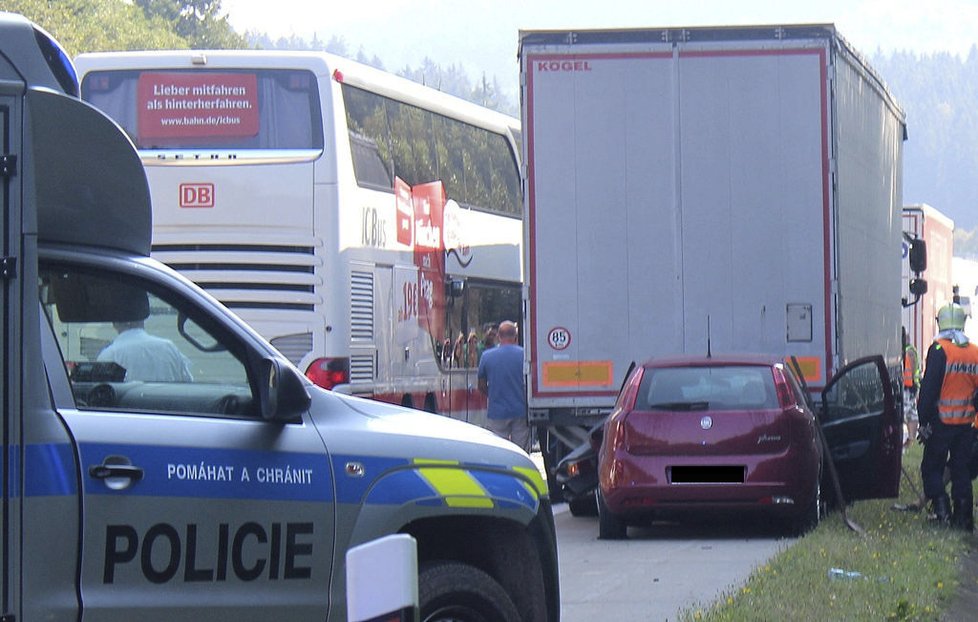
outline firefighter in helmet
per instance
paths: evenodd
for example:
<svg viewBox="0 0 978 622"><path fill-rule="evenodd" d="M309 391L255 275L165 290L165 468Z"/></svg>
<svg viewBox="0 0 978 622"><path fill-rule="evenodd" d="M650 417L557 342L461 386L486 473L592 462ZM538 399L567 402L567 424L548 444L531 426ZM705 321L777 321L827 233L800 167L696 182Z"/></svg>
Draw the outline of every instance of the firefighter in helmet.
<svg viewBox="0 0 978 622"><path fill-rule="evenodd" d="M973 502L969 461L974 434L975 410L973 399L978 383L978 346L969 342L963 331L967 314L959 304L951 302L940 308L937 317L939 332L934 342L928 349L917 407L919 422L918 437L925 443L920 467L925 496L930 500L936 520L968 531L973 531ZM951 483L951 500L946 493L942 479L946 463L950 467Z"/></svg>

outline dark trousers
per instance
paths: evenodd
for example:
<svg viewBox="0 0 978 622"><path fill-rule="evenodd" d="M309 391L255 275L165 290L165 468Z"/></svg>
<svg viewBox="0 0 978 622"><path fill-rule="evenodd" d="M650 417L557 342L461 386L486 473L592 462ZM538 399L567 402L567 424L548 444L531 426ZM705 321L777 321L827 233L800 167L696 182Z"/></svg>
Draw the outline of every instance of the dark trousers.
<svg viewBox="0 0 978 622"><path fill-rule="evenodd" d="M971 424L955 425L945 425L939 422L934 424L933 433L925 444L920 468L925 497L932 499L944 494L943 474L946 464L950 469L952 499L971 499L971 475L969 471L969 464L974 436Z"/></svg>

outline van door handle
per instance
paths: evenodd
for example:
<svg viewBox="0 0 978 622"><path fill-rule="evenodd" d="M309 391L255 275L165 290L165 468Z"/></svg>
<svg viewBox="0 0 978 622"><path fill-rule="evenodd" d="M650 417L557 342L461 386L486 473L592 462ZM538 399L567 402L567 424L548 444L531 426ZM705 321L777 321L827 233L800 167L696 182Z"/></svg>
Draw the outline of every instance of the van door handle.
<svg viewBox="0 0 978 622"><path fill-rule="evenodd" d="M94 465L89 468L89 473L91 477L98 479L121 478L125 478L134 482L142 479L145 471L140 467L122 464L102 464L100 465Z"/></svg>

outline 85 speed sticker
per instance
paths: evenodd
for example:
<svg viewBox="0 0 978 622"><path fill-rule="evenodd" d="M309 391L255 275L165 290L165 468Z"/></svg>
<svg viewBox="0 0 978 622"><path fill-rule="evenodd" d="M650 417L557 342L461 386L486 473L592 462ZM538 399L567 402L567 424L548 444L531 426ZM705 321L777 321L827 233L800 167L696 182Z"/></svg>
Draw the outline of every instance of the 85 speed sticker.
<svg viewBox="0 0 978 622"><path fill-rule="evenodd" d="M554 327L549 331L547 340L551 348L558 351L566 349L571 344L571 334L568 329L561 327Z"/></svg>

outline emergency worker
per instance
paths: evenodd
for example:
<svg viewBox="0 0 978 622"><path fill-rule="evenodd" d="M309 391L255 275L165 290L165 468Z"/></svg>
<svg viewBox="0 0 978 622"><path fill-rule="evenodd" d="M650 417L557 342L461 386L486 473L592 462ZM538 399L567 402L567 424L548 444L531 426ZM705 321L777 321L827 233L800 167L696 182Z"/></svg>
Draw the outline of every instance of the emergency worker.
<svg viewBox="0 0 978 622"><path fill-rule="evenodd" d="M918 418L916 402L921 376L919 360L919 354L915 346L909 340L905 327L903 331L904 351L903 374L904 408L904 421L907 433L905 445L909 445L916 436L918 425Z"/></svg>
<svg viewBox="0 0 978 622"><path fill-rule="evenodd" d="M969 342L963 331L966 317L963 307L955 303L949 303L939 309L937 318L939 330L936 341L929 347L917 406L920 426L917 434L924 444L921 471L924 493L931 502L936 520L967 531L973 531L973 500L969 462L974 435L975 409L973 397L978 386L978 346ZM945 463L950 467L952 508L944 488L942 479Z"/></svg>

